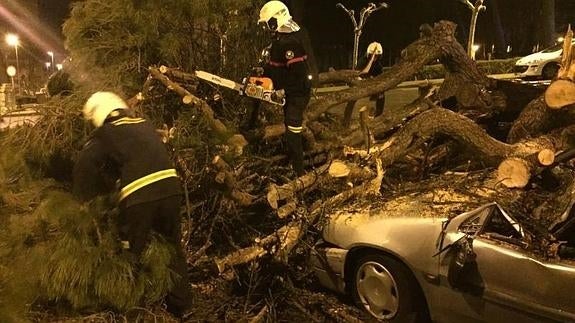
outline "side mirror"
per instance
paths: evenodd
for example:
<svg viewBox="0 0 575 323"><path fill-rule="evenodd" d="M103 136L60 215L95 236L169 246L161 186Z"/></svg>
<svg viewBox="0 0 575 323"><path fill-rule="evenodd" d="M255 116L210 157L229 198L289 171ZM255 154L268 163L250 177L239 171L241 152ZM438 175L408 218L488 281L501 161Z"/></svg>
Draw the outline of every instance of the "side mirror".
<svg viewBox="0 0 575 323"><path fill-rule="evenodd" d="M452 245L453 257L450 262L448 269L448 281L452 288L461 288L464 284L464 273L467 272L470 267L474 267L476 256L475 252L473 250L473 238L469 236L464 236Z"/></svg>

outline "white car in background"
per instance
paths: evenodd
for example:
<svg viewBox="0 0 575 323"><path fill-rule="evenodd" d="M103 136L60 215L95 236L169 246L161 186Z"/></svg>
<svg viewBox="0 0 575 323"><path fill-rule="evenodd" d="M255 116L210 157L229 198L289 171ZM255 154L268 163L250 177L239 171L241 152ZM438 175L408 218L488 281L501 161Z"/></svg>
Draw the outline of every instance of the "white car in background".
<svg viewBox="0 0 575 323"><path fill-rule="evenodd" d="M536 53L531 54L520 59L516 62L514 70L518 77L523 78L541 78L547 80L553 79L556 76L559 69L562 52L563 43L559 43Z"/></svg>

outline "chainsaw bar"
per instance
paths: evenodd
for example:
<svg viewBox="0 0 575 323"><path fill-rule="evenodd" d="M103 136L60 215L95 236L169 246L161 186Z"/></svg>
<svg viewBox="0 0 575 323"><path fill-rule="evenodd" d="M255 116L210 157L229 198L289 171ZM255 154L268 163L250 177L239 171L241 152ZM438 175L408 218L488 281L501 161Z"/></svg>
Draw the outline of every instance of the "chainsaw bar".
<svg viewBox="0 0 575 323"><path fill-rule="evenodd" d="M203 71L195 71L195 74L198 78L214 84L228 88L236 91L243 95L250 97L276 105L283 106L285 103L285 98L277 92L273 90L273 84L269 78L256 78L253 77L244 79L243 84ZM260 82L260 80L265 80L267 82Z"/></svg>

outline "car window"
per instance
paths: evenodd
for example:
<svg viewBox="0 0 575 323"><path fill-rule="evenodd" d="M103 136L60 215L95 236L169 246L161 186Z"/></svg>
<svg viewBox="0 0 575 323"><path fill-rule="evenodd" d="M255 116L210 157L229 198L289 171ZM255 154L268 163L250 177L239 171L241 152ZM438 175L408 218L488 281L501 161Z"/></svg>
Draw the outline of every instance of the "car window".
<svg viewBox="0 0 575 323"><path fill-rule="evenodd" d="M548 53L557 51L561 49L562 49L563 45L562 43L552 46L547 48L541 51L543 53Z"/></svg>
<svg viewBox="0 0 575 323"><path fill-rule="evenodd" d="M557 44L542 50L541 52L544 53L548 53L557 51L562 49L563 47L563 43L559 43ZM575 41L574 42L573 40L572 45L575 45Z"/></svg>
<svg viewBox="0 0 575 323"><path fill-rule="evenodd" d="M485 219L491 212L491 207L487 207L475 216L468 219L463 222L459 227L459 231L466 234L471 235L476 235L481 228Z"/></svg>
<svg viewBox="0 0 575 323"><path fill-rule="evenodd" d="M502 237L513 239L523 239L523 233L519 224L508 215L499 208L495 207L492 211L490 215L487 219L481 231L482 234L495 234Z"/></svg>
<svg viewBox="0 0 575 323"><path fill-rule="evenodd" d="M460 232L470 235L484 235L489 237L507 241L508 240L512 240L522 241L524 234L521 226L510 216L499 207L497 205L493 205L484 209L479 213L463 222L458 228Z"/></svg>

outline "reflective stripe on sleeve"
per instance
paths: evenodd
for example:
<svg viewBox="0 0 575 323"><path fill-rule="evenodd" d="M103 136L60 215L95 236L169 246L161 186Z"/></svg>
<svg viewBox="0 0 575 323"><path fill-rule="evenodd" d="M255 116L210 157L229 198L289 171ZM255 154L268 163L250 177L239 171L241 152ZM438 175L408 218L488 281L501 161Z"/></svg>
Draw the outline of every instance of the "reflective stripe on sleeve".
<svg viewBox="0 0 575 323"><path fill-rule="evenodd" d="M112 125L117 126L127 124L134 124L138 123L145 122L145 119L139 118L132 118L124 117L126 118L121 118L117 120L111 122Z"/></svg>
<svg viewBox="0 0 575 323"><path fill-rule="evenodd" d="M121 201L128 196L139 189L144 187L155 182L171 177L178 177L177 173L175 169L165 169L167 170L162 170L148 175L140 178L130 183L122 188L120 192L119 200Z"/></svg>
<svg viewBox="0 0 575 323"><path fill-rule="evenodd" d="M290 132L297 133L301 133L303 131L303 127L301 126L297 127L293 126L289 126L287 127Z"/></svg>

